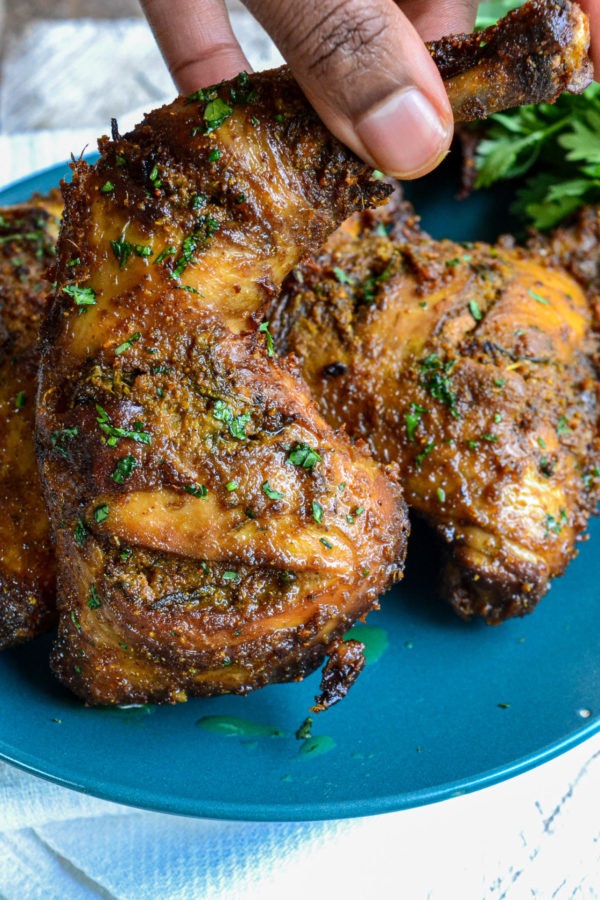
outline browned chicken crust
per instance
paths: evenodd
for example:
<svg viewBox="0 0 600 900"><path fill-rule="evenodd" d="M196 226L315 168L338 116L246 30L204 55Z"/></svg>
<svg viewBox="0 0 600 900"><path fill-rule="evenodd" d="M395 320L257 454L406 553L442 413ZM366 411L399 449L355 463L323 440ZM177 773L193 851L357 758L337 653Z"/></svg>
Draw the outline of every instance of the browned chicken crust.
<svg viewBox="0 0 600 900"><path fill-rule="evenodd" d="M598 348L590 303L581 287L558 264L567 239L560 241L554 253L519 249L507 242L496 247L432 241L413 221L396 218L388 224L370 215L354 220L333 236L322 254L298 268L286 282L272 325L277 349L294 353L327 421L336 428L345 423L350 435L364 438L381 462L398 461L408 503L434 527L447 546L449 559L442 589L461 616L481 615L492 624L530 611L574 555L576 542L598 502L600 483L597 372L593 360ZM394 226L396 240L387 233Z"/></svg>
<svg viewBox="0 0 600 900"><path fill-rule="evenodd" d="M47 268L53 262L60 210L59 196L53 196L23 205L0 209L0 500L2 507L0 522L0 649L28 640L47 630L56 621L55 596L54 556L36 461L33 435L38 362L37 339L39 324L49 286L45 278Z"/></svg>
<svg viewBox="0 0 600 900"><path fill-rule="evenodd" d="M510 12L494 26L474 34L453 35L428 44L431 55L443 78L457 122L473 121L512 107L541 102L554 102L563 91L580 94L593 80L593 67L588 55L590 35L588 18L578 4L567 0L530 0L522 6Z"/></svg>
<svg viewBox="0 0 600 900"><path fill-rule="evenodd" d="M46 496L56 534L60 624L51 664L61 680L89 703L174 702L192 695L247 691L273 681L299 679L315 668L329 651L337 662L344 657L337 642L351 624L377 604L377 597L401 574L407 534L406 510L392 468L386 474L359 445L353 446L323 421L304 383L269 350L270 335L258 329L266 301L276 293L285 274L353 211L383 198L390 189L370 179L370 170L325 131L286 70L239 78L154 111L130 135L100 142L102 158L92 167L76 162L72 185L64 186L65 214L58 250L58 290L44 327L37 428ZM323 688L322 707L340 698L361 667L333 662Z"/></svg>

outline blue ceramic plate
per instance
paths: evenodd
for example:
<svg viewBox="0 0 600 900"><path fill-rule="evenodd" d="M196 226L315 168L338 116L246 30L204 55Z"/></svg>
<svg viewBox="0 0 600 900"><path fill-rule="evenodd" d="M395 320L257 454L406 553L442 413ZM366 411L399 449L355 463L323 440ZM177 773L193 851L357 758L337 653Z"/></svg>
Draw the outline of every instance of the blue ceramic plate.
<svg viewBox="0 0 600 900"><path fill-rule="evenodd" d="M118 802L172 813L249 820L302 820L374 814L429 803L492 784L526 770L570 748L596 731L600 723L600 590L597 583L600 523L593 523L590 541L532 616L494 628L458 620L436 597L437 554L427 535L416 535L410 546L407 576L402 586L383 598L383 611L370 615L366 636L372 659L345 701L314 720L312 741L300 741L295 736L318 689L318 674L298 684L272 686L245 698L231 696L165 708L85 709L52 678L47 663L50 638L0 655L0 758L50 780ZM418 203L430 232L462 239L494 235L501 209L493 197L478 196L463 204L455 202L449 179L442 175L420 183ZM68 170L61 166L29 178L0 193L1 204L27 199L33 192L51 189Z"/></svg>

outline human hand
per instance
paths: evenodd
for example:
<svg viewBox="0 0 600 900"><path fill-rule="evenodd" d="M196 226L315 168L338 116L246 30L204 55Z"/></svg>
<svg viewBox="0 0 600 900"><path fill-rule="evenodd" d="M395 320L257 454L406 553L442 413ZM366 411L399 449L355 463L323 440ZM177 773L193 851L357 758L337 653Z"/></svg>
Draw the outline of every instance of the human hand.
<svg viewBox="0 0 600 900"><path fill-rule="evenodd" d="M472 30L479 0L289 0L244 0L246 6L265 27L290 65L296 79L325 124L342 141L377 169L404 179L417 177L431 170L444 157L453 135L453 117L443 82L423 42L446 34ZM183 94L251 69L231 29L224 0L142 0L142 4L175 82ZM587 8L595 6L600 17L600 0L587 0Z"/></svg>

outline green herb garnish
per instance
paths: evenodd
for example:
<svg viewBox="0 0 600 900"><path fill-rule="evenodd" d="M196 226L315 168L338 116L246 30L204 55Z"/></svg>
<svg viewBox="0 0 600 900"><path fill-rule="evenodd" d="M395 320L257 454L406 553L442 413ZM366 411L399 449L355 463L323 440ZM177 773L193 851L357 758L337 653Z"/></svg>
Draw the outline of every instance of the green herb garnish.
<svg viewBox="0 0 600 900"><path fill-rule="evenodd" d="M93 610L99 608L101 604L94 584L93 583L90 587L89 597L87 601L88 607Z"/></svg>
<svg viewBox="0 0 600 900"><path fill-rule="evenodd" d="M234 109L218 97L208 102L204 110L203 117L206 124L203 129L203 134L209 134L220 127L227 118L231 116Z"/></svg>
<svg viewBox="0 0 600 900"><path fill-rule="evenodd" d="M115 470L110 476L116 483L123 484L125 480L131 476L137 465L136 459L131 455L127 455L118 461Z"/></svg>
<svg viewBox="0 0 600 900"><path fill-rule="evenodd" d="M526 223L541 229L550 228L585 204L596 204L600 199L600 85L593 83L580 95L562 94L554 105L545 103L518 108L491 116L485 127L485 138L478 144L476 162L477 176L476 187L488 187L499 181L527 177L524 187L519 192L514 209Z"/></svg>
<svg viewBox="0 0 600 900"><path fill-rule="evenodd" d="M78 427L76 426L70 428L65 428L59 431L52 432L51 441L52 447L57 453L66 458L69 458L69 453L65 445L69 441L75 438L78 434Z"/></svg>
<svg viewBox="0 0 600 900"><path fill-rule="evenodd" d="M73 536L76 543L81 548L84 544L88 533L85 524L82 519L78 516L75 527L73 531Z"/></svg>
<svg viewBox="0 0 600 900"><path fill-rule="evenodd" d="M289 453L287 458L288 462L299 467L310 469L314 468L318 462L322 462L322 458L317 451L306 444L300 444L296 445Z"/></svg>
<svg viewBox="0 0 600 900"><path fill-rule="evenodd" d="M420 470L422 463L427 456L431 453L435 446L435 442L429 442L424 448L417 456L415 460L416 467Z"/></svg>
<svg viewBox="0 0 600 900"><path fill-rule="evenodd" d="M63 289L64 293L72 297L76 305L80 307L90 306L96 304L96 293L92 287L83 287L73 284L71 285L66 285Z"/></svg>
<svg viewBox="0 0 600 900"><path fill-rule="evenodd" d="M266 339L267 343L267 352L269 357L274 357L274 345L272 336L269 330L269 322L267 321L262 323L259 327L259 331L265 334Z"/></svg>
<svg viewBox="0 0 600 900"><path fill-rule="evenodd" d="M133 343L139 340L141 336L141 332L135 332L133 335L121 344L115 349L115 355L120 355L132 347Z"/></svg>
<svg viewBox="0 0 600 900"><path fill-rule="evenodd" d="M408 441L414 441L416 430L420 421L422 414L427 413L427 409L415 403L411 403L410 410L405 417L407 437Z"/></svg>
<svg viewBox="0 0 600 900"><path fill-rule="evenodd" d="M192 485L188 484L183 486L183 490L187 493L195 497L205 498L208 494L208 488L204 484L196 485Z"/></svg>
<svg viewBox="0 0 600 900"><path fill-rule="evenodd" d="M435 351L419 362L421 384L430 395L447 406L454 417L459 419L459 414L456 408L456 396L452 389L450 375L451 371L457 360L450 360L442 362Z"/></svg>
<svg viewBox="0 0 600 900"><path fill-rule="evenodd" d="M106 443L110 446L115 446L117 442L120 438L127 438L139 443L151 444L151 435L143 430L143 424L138 422L134 423L133 429L124 429L113 425L107 413L99 404L95 404L96 410L98 414L97 419L100 429L109 436Z"/></svg>
<svg viewBox="0 0 600 900"><path fill-rule="evenodd" d="M109 514L109 505L104 504L95 508L93 515L94 519L97 523L101 523L107 519Z"/></svg>
<svg viewBox="0 0 600 900"><path fill-rule="evenodd" d="M478 322L482 320L483 315L477 302L474 298L469 301L469 310L474 320Z"/></svg>
<svg viewBox="0 0 600 900"><path fill-rule="evenodd" d="M270 487L269 482L265 481L262 485L262 489L268 498L274 500L278 500L283 498L284 494Z"/></svg>
<svg viewBox="0 0 600 900"><path fill-rule="evenodd" d="M251 418L250 414L247 413L234 416L230 408L221 400L215 401L212 414L214 418L228 425L231 435L238 440L247 440L245 429Z"/></svg>
<svg viewBox="0 0 600 900"><path fill-rule="evenodd" d="M530 289L528 289L528 293L531 298L535 300L535 301L544 305L550 305L549 301L537 293Z"/></svg>
<svg viewBox="0 0 600 900"><path fill-rule="evenodd" d="M313 500L312 503L312 514L315 521L318 525L322 522L323 514L323 509L321 505L317 501Z"/></svg>

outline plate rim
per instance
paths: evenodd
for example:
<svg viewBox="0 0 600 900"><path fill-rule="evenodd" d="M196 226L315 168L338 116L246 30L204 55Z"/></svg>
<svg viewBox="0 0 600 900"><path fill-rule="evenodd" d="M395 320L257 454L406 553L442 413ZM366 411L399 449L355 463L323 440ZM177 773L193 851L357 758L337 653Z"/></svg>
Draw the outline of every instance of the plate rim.
<svg viewBox="0 0 600 900"><path fill-rule="evenodd" d="M479 774L428 788L398 794L377 796L361 800L325 801L310 804L310 809L304 804L271 803L257 804L203 801L193 797L175 797L171 799L140 787L134 788L123 786L112 787L94 783L93 779L78 779L59 774L60 767L47 766L43 768L31 761L27 761L28 753L20 759L12 757L4 742L0 742L0 761L57 785L110 802L148 811L219 820L266 822L303 822L365 817L416 808L471 794L508 780L532 770L574 748L600 731L600 716L577 731L550 744L535 753L524 756L509 765L503 765Z"/></svg>
<svg viewBox="0 0 600 900"><path fill-rule="evenodd" d="M61 765L46 763L32 754L22 753L4 741L0 741L0 761L54 784L100 799L134 808L190 817L237 821L276 822L302 822L361 817L409 809L432 804L485 789L536 768L574 748L600 731L600 715L566 735L509 763L452 781L413 791L373 796L366 799L296 803L240 803L205 801L196 797L157 793L139 786L135 788L85 776L78 778L66 773ZM69 159L25 176L0 188L0 204L25 202L26 198L8 200L5 194L39 190L38 180L54 176L63 178L69 167ZM99 155L94 152L81 157L85 161L95 161Z"/></svg>

